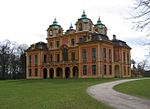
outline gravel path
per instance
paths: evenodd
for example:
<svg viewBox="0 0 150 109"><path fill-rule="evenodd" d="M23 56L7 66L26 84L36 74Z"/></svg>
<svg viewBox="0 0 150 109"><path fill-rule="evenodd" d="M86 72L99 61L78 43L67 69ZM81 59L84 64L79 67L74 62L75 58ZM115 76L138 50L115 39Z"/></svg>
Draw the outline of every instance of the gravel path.
<svg viewBox="0 0 150 109"><path fill-rule="evenodd" d="M125 80L120 80L112 82L105 83L92 86L87 89L87 93L91 96L99 101L100 101L116 109L150 109L150 100L148 100L132 96L118 92L112 89L112 87L121 83L127 82L129 81L140 80L138 79L127 79ZM148 79L150 79L149 77Z"/></svg>

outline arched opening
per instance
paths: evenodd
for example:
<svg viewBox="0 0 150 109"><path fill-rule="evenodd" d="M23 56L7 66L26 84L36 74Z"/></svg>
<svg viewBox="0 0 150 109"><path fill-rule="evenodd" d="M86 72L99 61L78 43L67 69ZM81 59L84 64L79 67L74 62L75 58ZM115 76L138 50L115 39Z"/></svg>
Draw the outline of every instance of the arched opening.
<svg viewBox="0 0 150 109"><path fill-rule="evenodd" d="M43 70L43 78L46 79L47 79L47 69L45 67Z"/></svg>
<svg viewBox="0 0 150 109"><path fill-rule="evenodd" d="M115 76L116 78L120 77L120 74L119 71L120 73L119 69L119 65L116 65L115 68Z"/></svg>
<svg viewBox="0 0 150 109"><path fill-rule="evenodd" d="M70 74L70 69L71 68L67 67L65 69L65 77L68 78L69 78Z"/></svg>
<svg viewBox="0 0 150 109"><path fill-rule="evenodd" d="M50 68L50 77L51 79L54 78L54 69L52 68Z"/></svg>
<svg viewBox="0 0 150 109"><path fill-rule="evenodd" d="M79 31L80 31L84 30L82 28L82 23L79 23Z"/></svg>
<svg viewBox="0 0 150 109"><path fill-rule="evenodd" d="M78 67L76 66L74 67L73 68L73 77L78 77Z"/></svg>
<svg viewBox="0 0 150 109"><path fill-rule="evenodd" d="M62 78L62 68L58 67L56 70L56 75L58 78Z"/></svg>

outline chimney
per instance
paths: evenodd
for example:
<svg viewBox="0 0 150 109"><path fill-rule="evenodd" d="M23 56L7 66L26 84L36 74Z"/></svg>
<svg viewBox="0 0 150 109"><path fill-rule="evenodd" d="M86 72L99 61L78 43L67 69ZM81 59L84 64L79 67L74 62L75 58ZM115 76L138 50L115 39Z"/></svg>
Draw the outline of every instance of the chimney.
<svg viewBox="0 0 150 109"><path fill-rule="evenodd" d="M113 40L116 40L116 35L113 35Z"/></svg>

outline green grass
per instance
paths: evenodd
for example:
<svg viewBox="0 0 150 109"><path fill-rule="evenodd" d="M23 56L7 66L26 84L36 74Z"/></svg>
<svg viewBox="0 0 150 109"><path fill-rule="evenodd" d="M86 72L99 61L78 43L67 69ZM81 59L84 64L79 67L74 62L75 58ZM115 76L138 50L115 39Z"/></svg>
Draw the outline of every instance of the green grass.
<svg viewBox="0 0 150 109"><path fill-rule="evenodd" d="M51 80L16 80L0 81L0 109L111 109L111 108L99 102L87 95L86 91L87 87L88 87L95 84L106 82L116 80L114 79L68 79L70 80L62 79L55 79Z"/></svg>
<svg viewBox="0 0 150 109"><path fill-rule="evenodd" d="M150 79L145 79L143 80L138 80L124 83L114 86L114 89L120 92L135 96L142 97L143 98L150 99Z"/></svg>

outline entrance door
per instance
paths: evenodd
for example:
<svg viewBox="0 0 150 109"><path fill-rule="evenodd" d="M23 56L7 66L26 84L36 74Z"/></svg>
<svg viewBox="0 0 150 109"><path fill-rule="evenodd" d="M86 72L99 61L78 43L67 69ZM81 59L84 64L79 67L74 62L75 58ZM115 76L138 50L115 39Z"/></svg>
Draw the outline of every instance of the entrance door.
<svg viewBox="0 0 150 109"><path fill-rule="evenodd" d="M74 78L78 77L78 67L76 66L74 67L73 68L73 77L76 77Z"/></svg>
<svg viewBox="0 0 150 109"><path fill-rule="evenodd" d="M50 78L53 79L54 77L54 69L52 68L50 68Z"/></svg>
<svg viewBox="0 0 150 109"><path fill-rule="evenodd" d="M69 78L70 74L70 69L71 68L67 67L65 69L65 77L68 78Z"/></svg>
<svg viewBox="0 0 150 109"><path fill-rule="evenodd" d="M47 79L47 69L45 67L43 70L43 78L46 79Z"/></svg>

